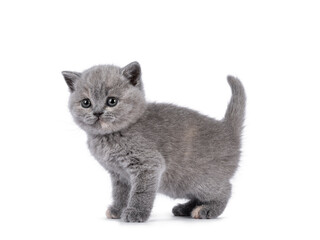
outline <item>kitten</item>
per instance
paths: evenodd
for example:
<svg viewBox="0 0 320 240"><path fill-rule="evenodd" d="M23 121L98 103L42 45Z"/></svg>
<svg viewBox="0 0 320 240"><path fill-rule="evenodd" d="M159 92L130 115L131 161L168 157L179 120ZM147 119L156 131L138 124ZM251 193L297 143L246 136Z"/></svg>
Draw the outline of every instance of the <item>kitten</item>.
<svg viewBox="0 0 320 240"><path fill-rule="evenodd" d="M146 103L141 76L141 69L139 63L133 62L123 68L111 65L105 65L95 66L81 73L66 71L62 73L71 92L69 102L70 111L75 121L88 134L88 145L92 154L106 170L110 173L113 187L113 203L108 209L106 214L108 218L119 218L127 222L142 222L147 220L151 212L156 193L163 193L173 198L184 198L190 200L186 203L175 206L172 211L175 216L191 216L197 219L217 218L224 210L231 195L230 178L234 175L240 158L241 134L245 111L245 93L241 81L229 75L228 80L232 90L232 97L223 120L219 121L199 114L195 111L169 104Z"/></svg>

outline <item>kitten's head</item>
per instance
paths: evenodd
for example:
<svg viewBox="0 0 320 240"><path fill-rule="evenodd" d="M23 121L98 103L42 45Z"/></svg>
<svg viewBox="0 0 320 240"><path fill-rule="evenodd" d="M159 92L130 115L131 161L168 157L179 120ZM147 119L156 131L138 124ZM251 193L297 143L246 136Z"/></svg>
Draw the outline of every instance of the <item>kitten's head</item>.
<svg viewBox="0 0 320 240"><path fill-rule="evenodd" d="M137 121L138 118L142 115L146 107L146 103L141 78L141 71L139 63L133 62L123 68L110 65L105 65L95 66L81 73L64 71L62 73L68 86L70 91L69 108L72 115L76 123L89 134L102 135L118 131Z"/></svg>

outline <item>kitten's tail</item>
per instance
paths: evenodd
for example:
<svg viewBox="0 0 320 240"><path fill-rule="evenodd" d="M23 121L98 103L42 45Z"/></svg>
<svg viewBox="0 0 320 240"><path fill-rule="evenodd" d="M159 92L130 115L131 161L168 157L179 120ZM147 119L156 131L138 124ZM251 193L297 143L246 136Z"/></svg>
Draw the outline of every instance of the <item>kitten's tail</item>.
<svg viewBox="0 0 320 240"><path fill-rule="evenodd" d="M244 88L240 80L232 76L228 76L227 79L232 91L232 96L227 109L224 120L228 125L228 127L231 127L233 131L237 134L241 134L242 129L245 115L246 97Z"/></svg>

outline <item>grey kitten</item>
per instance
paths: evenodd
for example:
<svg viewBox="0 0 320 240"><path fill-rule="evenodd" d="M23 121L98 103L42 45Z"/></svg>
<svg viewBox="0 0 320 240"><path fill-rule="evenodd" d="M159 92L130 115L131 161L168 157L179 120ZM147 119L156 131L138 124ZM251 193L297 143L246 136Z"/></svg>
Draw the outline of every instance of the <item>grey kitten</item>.
<svg viewBox="0 0 320 240"><path fill-rule="evenodd" d="M88 134L88 145L92 154L106 170L110 173L113 187L113 204L107 209L107 218L119 218L127 222L142 222L147 220L150 214L157 191L173 198L184 198L190 200L186 203L175 206L172 211L175 216L191 216L197 219L217 218L224 210L231 195L230 178L234 175L240 158L241 134L245 111L245 93L241 81L229 75L228 80L232 90L232 97L223 120L219 121L199 114L195 111L169 104L146 103L141 78L141 69L139 63L133 62L123 68L111 65L105 65L95 66L81 73L73 72L62 72L70 91L69 107L75 122Z"/></svg>

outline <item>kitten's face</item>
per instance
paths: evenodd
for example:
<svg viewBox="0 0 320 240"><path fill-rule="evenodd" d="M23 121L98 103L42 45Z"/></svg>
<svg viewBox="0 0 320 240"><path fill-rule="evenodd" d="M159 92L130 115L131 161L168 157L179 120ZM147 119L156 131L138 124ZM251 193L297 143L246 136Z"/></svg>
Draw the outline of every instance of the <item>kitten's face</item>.
<svg viewBox="0 0 320 240"><path fill-rule="evenodd" d="M139 64L136 61L123 68L109 65L99 66L92 67L82 73L68 72L62 72L71 92L69 102L69 109L76 123L89 134L102 135L112 133L127 127L136 121L141 116L145 109L146 105L141 79L141 73Z"/></svg>

